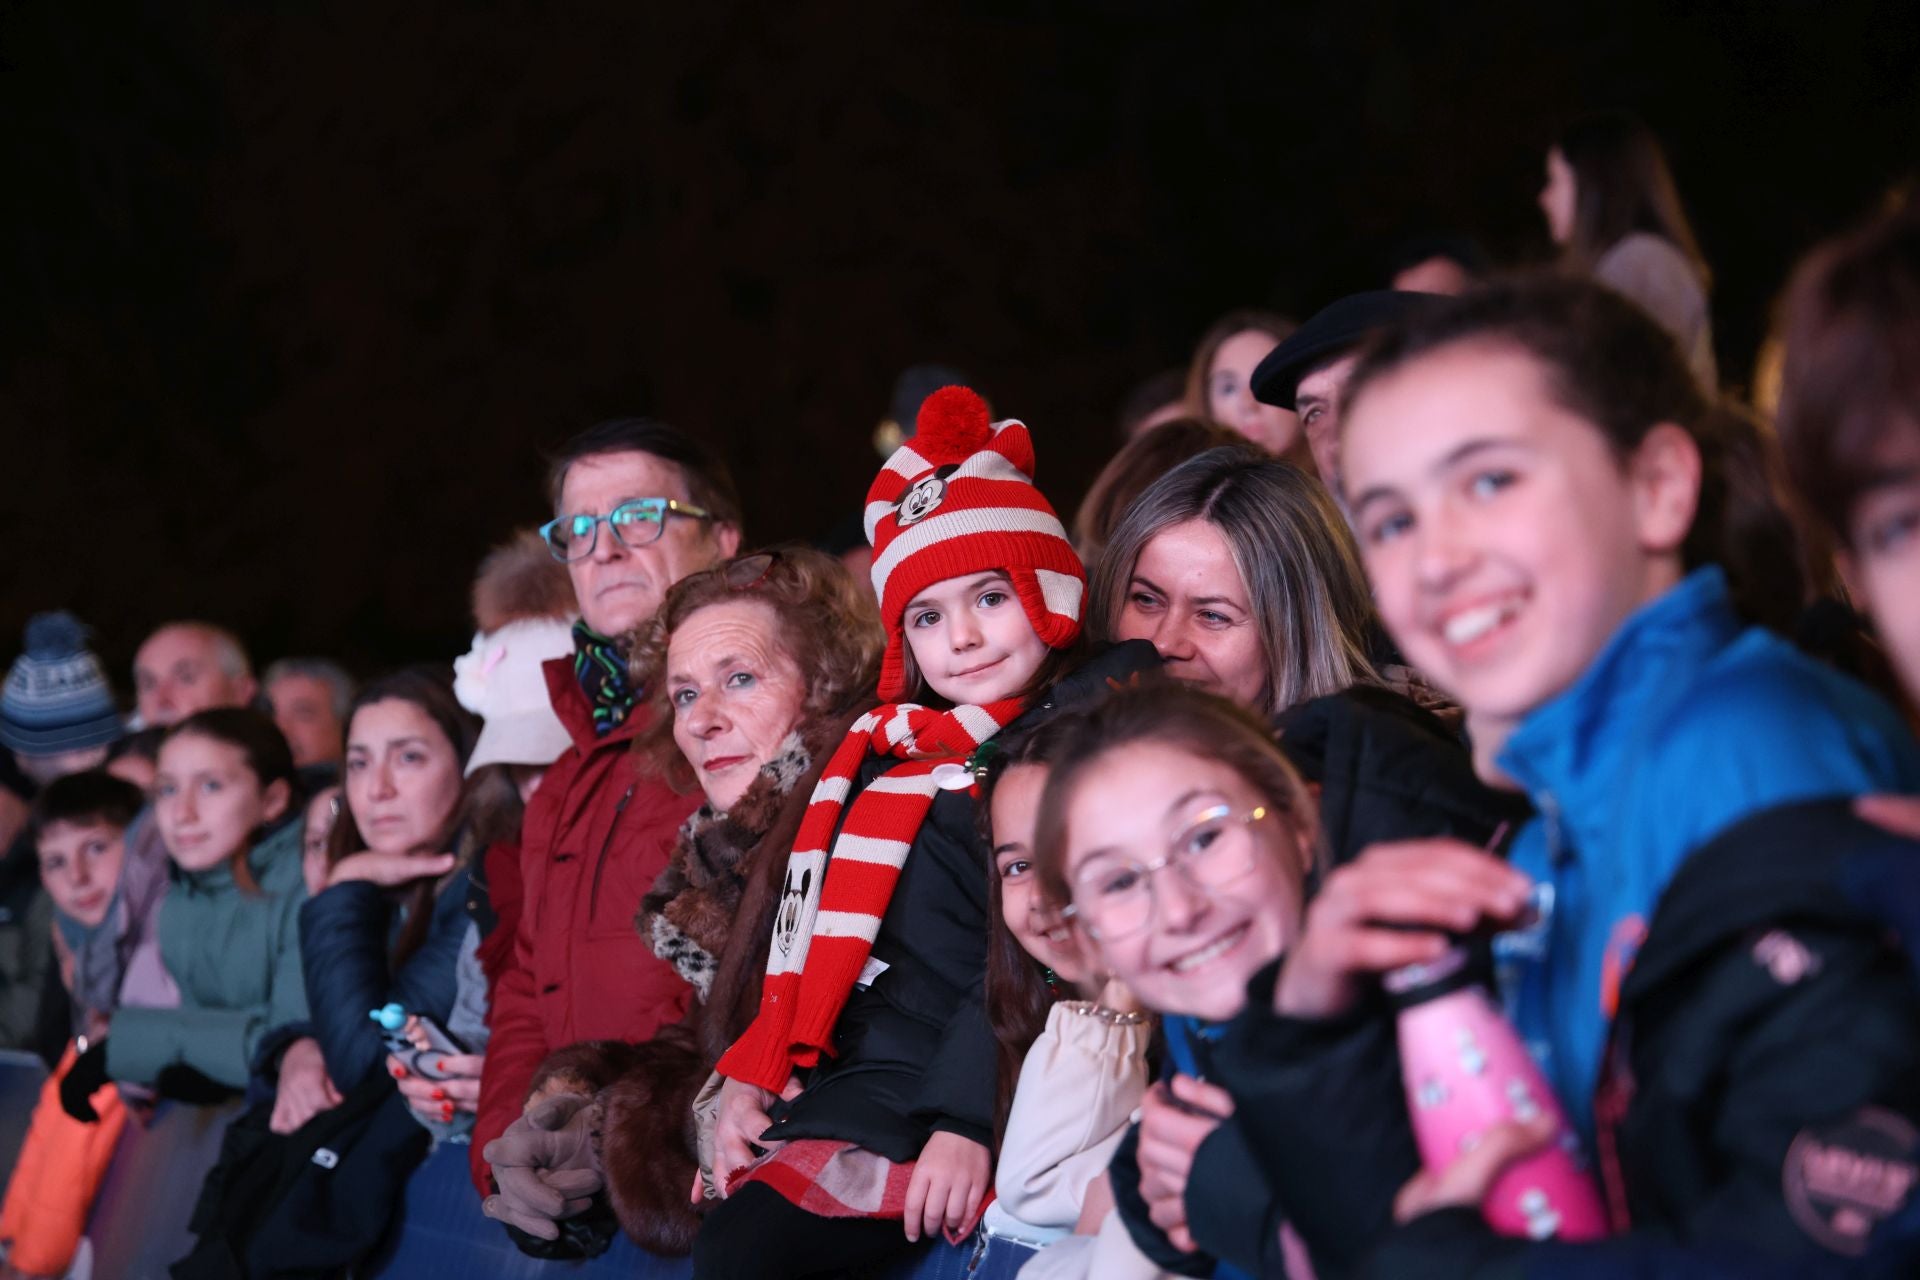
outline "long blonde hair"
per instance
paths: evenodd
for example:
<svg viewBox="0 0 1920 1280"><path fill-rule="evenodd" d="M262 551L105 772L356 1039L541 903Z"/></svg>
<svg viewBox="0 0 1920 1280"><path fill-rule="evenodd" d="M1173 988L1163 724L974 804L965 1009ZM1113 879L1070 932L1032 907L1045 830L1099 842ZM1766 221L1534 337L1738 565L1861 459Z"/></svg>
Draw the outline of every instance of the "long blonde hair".
<svg viewBox="0 0 1920 1280"><path fill-rule="evenodd" d="M1101 639L1113 640L1137 561L1147 544L1164 529L1201 519L1218 529L1230 548L1256 620L1266 672L1259 710L1269 713L1360 683L1380 682L1368 653L1375 631L1375 612L1352 533L1323 485L1294 464L1233 446L1208 450L1171 471L1144 492L1114 530L1091 576L1091 619Z"/></svg>

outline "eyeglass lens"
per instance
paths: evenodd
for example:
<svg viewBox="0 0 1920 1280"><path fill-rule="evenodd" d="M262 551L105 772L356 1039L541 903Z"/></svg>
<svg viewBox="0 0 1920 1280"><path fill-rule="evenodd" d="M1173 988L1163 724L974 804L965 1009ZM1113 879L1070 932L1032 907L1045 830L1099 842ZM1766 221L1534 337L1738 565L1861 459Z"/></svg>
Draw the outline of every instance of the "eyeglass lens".
<svg viewBox="0 0 1920 1280"><path fill-rule="evenodd" d="M1258 852L1250 824L1266 814L1264 807L1239 816L1223 805L1203 810L1174 837L1163 860L1151 867L1131 861L1107 863L1090 868L1075 880L1073 899L1091 929L1105 938L1124 937L1144 930L1151 921L1155 896L1154 871L1170 867L1195 889L1207 894L1219 891L1251 871Z"/></svg>

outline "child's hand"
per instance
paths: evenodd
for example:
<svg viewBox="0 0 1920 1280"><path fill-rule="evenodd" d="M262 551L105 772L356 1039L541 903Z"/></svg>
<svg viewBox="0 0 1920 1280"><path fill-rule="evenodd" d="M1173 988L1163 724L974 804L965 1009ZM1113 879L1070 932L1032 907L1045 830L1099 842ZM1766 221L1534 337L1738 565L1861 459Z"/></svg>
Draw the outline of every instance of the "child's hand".
<svg viewBox="0 0 1920 1280"><path fill-rule="evenodd" d="M755 1146L768 1151L780 1144L764 1142L762 1136L772 1123L766 1109L774 1099L774 1094L749 1083L727 1078L720 1089L714 1131L715 1182L723 1198L727 1195L729 1178L733 1171L750 1165L756 1158ZM794 1082L790 1079L789 1090L794 1088Z"/></svg>
<svg viewBox="0 0 1920 1280"><path fill-rule="evenodd" d="M1274 1008L1279 1014L1303 1018L1329 1018L1345 1012L1360 998L1363 977L1440 957L1449 945L1447 933L1468 933L1483 921L1510 922L1525 909L1530 885L1526 877L1490 853L1456 839L1433 838L1382 843L1368 848L1358 859L1332 872L1307 912L1305 928L1290 950L1275 989Z"/></svg>
<svg viewBox="0 0 1920 1280"><path fill-rule="evenodd" d="M1530 1122L1503 1121L1486 1130L1479 1143L1437 1174L1423 1169L1407 1182L1395 1199L1395 1220L1401 1224L1437 1209L1452 1207L1479 1208L1496 1179L1506 1166L1547 1146L1553 1139L1558 1124L1554 1117L1543 1113Z"/></svg>
<svg viewBox="0 0 1920 1280"><path fill-rule="evenodd" d="M291 1044L282 1055L276 1097L269 1127L276 1135L295 1132L314 1116L339 1104L342 1099L327 1074L323 1056L317 1042L312 1037L302 1037Z"/></svg>
<svg viewBox="0 0 1920 1280"><path fill-rule="evenodd" d="M936 1132L931 1136L919 1155L907 1189L904 1219L905 1235L911 1242L945 1232L955 1233L974 1218L991 1180L990 1153L982 1144L949 1132Z"/></svg>
<svg viewBox="0 0 1920 1280"><path fill-rule="evenodd" d="M1200 1145L1234 1109L1231 1097L1219 1087L1182 1075L1174 1076L1170 1085L1158 1082L1149 1091L1143 1103L1137 1160L1141 1176L1139 1190L1148 1207L1150 1218L1177 1248L1192 1253L1197 1247L1188 1228L1184 1198L1194 1159Z"/></svg>
<svg viewBox="0 0 1920 1280"><path fill-rule="evenodd" d="M328 877L329 886L355 880L364 880L383 887L395 887L428 877L437 877L451 871L457 862L452 854L379 853L364 851L347 856L334 865Z"/></svg>

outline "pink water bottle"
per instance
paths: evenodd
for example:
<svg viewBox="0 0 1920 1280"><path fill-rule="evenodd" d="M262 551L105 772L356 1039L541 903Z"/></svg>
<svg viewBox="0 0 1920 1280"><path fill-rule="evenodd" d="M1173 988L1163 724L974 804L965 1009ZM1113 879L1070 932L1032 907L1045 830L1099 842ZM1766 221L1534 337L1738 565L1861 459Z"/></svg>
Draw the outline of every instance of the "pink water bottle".
<svg viewBox="0 0 1920 1280"><path fill-rule="evenodd" d="M1474 1146L1491 1126L1503 1120L1532 1121L1545 1112L1556 1120L1557 1140L1533 1155L1509 1165L1493 1183L1481 1207L1486 1220L1500 1234L1534 1239L1591 1240L1608 1235L1608 1221L1594 1182L1572 1157L1578 1143L1554 1094L1516 1032L1496 1008L1486 989L1467 973L1465 948L1458 946L1433 963L1405 967L1386 975L1385 984L1398 1009L1398 1039L1409 1112L1424 1166L1441 1171Z"/></svg>

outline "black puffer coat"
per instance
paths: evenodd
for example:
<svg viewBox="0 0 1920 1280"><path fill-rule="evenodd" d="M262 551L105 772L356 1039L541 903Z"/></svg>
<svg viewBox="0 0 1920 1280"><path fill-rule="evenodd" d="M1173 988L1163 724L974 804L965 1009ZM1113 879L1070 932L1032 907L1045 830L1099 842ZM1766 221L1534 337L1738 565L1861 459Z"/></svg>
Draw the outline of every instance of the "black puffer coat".
<svg viewBox="0 0 1920 1280"><path fill-rule="evenodd" d="M1823 801L1771 810L1737 824L1689 857L1662 897L1624 985L1595 1107L1600 1173L1620 1234L1595 1244L1535 1243L1495 1236L1472 1210L1442 1210L1393 1228L1391 1200L1416 1167L1389 1014L1369 1009L1339 1023L1296 1022L1271 1013L1273 967L1254 979L1247 1009L1218 1048L1215 1060L1272 1183L1313 1253L1321 1279L1349 1275L1507 1280L1546 1276L1737 1277L1920 1276L1920 988L1912 955L1920 933L1920 848L1855 819L1846 801Z"/></svg>

